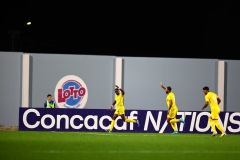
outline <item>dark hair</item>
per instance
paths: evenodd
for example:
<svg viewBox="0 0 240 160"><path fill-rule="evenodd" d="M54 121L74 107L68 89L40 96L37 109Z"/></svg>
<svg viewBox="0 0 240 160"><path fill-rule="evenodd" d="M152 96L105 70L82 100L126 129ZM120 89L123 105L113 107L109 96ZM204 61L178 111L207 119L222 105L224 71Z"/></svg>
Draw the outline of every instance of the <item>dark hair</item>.
<svg viewBox="0 0 240 160"><path fill-rule="evenodd" d="M209 88L210 87L207 86L203 87L203 90L209 90Z"/></svg>
<svg viewBox="0 0 240 160"><path fill-rule="evenodd" d="M170 91L173 89L169 86L167 86L167 89Z"/></svg>
<svg viewBox="0 0 240 160"><path fill-rule="evenodd" d="M52 96L51 94L48 94L47 97Z"/></svg>

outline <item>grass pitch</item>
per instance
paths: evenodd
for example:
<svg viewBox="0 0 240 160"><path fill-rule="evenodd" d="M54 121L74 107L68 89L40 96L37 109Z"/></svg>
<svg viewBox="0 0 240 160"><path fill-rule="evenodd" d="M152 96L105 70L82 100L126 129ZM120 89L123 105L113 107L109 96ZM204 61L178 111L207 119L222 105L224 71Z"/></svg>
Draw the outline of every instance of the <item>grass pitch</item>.
<svg viewBox="0 0 240 160"><path fill-rule="evenodd" d="M239 159L240 155L240 134L228 134L227 136L220 138L220 134L212 138L209 134L186 134L182 133L175 135L167 133L162 134L156 133L138 133L116 132L111 133L105 132L65 132L21 131L0 131L0 160L20 159L23 160L43 160L47 159L52 160L72 160L70 159L87 160L91 159L98 160L154 160L159 159L166 160L177 159L175 160L187 159L191 160L202 159L206 160L223 159Z"/></svg>

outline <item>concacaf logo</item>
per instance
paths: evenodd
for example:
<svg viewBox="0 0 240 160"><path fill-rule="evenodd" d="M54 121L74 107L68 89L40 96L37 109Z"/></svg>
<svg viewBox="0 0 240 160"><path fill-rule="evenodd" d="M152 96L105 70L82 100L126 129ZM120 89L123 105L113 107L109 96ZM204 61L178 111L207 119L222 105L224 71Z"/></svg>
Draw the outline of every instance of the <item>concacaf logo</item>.
<svg viewBox="0 0 240 160"><path fill-rule="evenodd" d="M87 87L83 80L77 76L73 75L68 75L59 80L59 81L56 86L55 91L55 100L59 108L84 108L88 98L88 92Z"/></svg>

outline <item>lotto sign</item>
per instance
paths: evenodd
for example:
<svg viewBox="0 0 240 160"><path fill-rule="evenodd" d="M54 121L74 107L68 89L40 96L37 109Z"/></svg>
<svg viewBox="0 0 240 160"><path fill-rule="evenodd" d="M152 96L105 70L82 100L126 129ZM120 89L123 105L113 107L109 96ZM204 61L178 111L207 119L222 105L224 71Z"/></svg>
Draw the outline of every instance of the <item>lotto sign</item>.
<svg viewBox="0 0 240 160"><path fill-rule="evenodd" d="M84 108L88 98L88 92L87 87L85 83L82 79L77 76L73 75L68 75L59 80L59 81L56 86L55 91L55 100L59 108Z"/></svg>

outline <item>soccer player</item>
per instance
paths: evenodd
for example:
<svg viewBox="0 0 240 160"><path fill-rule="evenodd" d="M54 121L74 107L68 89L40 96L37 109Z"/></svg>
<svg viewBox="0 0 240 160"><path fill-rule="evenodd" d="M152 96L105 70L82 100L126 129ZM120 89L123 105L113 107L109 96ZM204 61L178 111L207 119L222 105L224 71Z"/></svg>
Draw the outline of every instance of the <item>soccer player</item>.
<svg viewBox="0 0 240 160"><path fill-rule="evenodd" d="M119 88L116 84L115 87L116 85L114 92L115 90L115 99L112 104L111 106L111 110L113 110L114 105L116 104L116 106L117 106L113 116L112 119L109 129L105 130L108 131L110 133L111 133L115 123L116 118L120 115L124 123L125 122L130 122L137 123L139 127L139 121L137 120L130 119L125 117L125 112L124 101L124 97L125 93L123 89Z"/></svg>
<svg viewBox="0 0 240 160"><path fill-rule="evenodd" d="M226 134L223 128L219 123L218 118L220 113L220 109L219 105L221 101L217 94L211 91L210 91L208 86L204 86L206 87L203 87L203 92L205 95L205 103L202 107L202 111L203 110L209 105L210 105L211 114L210 115L208 122L210 125L213 132L212 135L213 136L217 135L216 126L222 133L220 137L222 137L226 135Z"/></svg>
<svg viewBox="0 0 240 160"><path fill-rule="evenodd" d="M172 92L172 88L169 86L165 87L162 82L160 82L160 86L163 88L167 95L166 99L166 103L168 107L167 117L167 121L169 125L170 123L173 130L174 130L172 134L177 134L179 133L178 130L176 123L181 122L181 123L185 123L183 119L182 118L178 119L176 119L177 111L178 113L178 108L176 104L175 98L175 94Z"/></svg>

